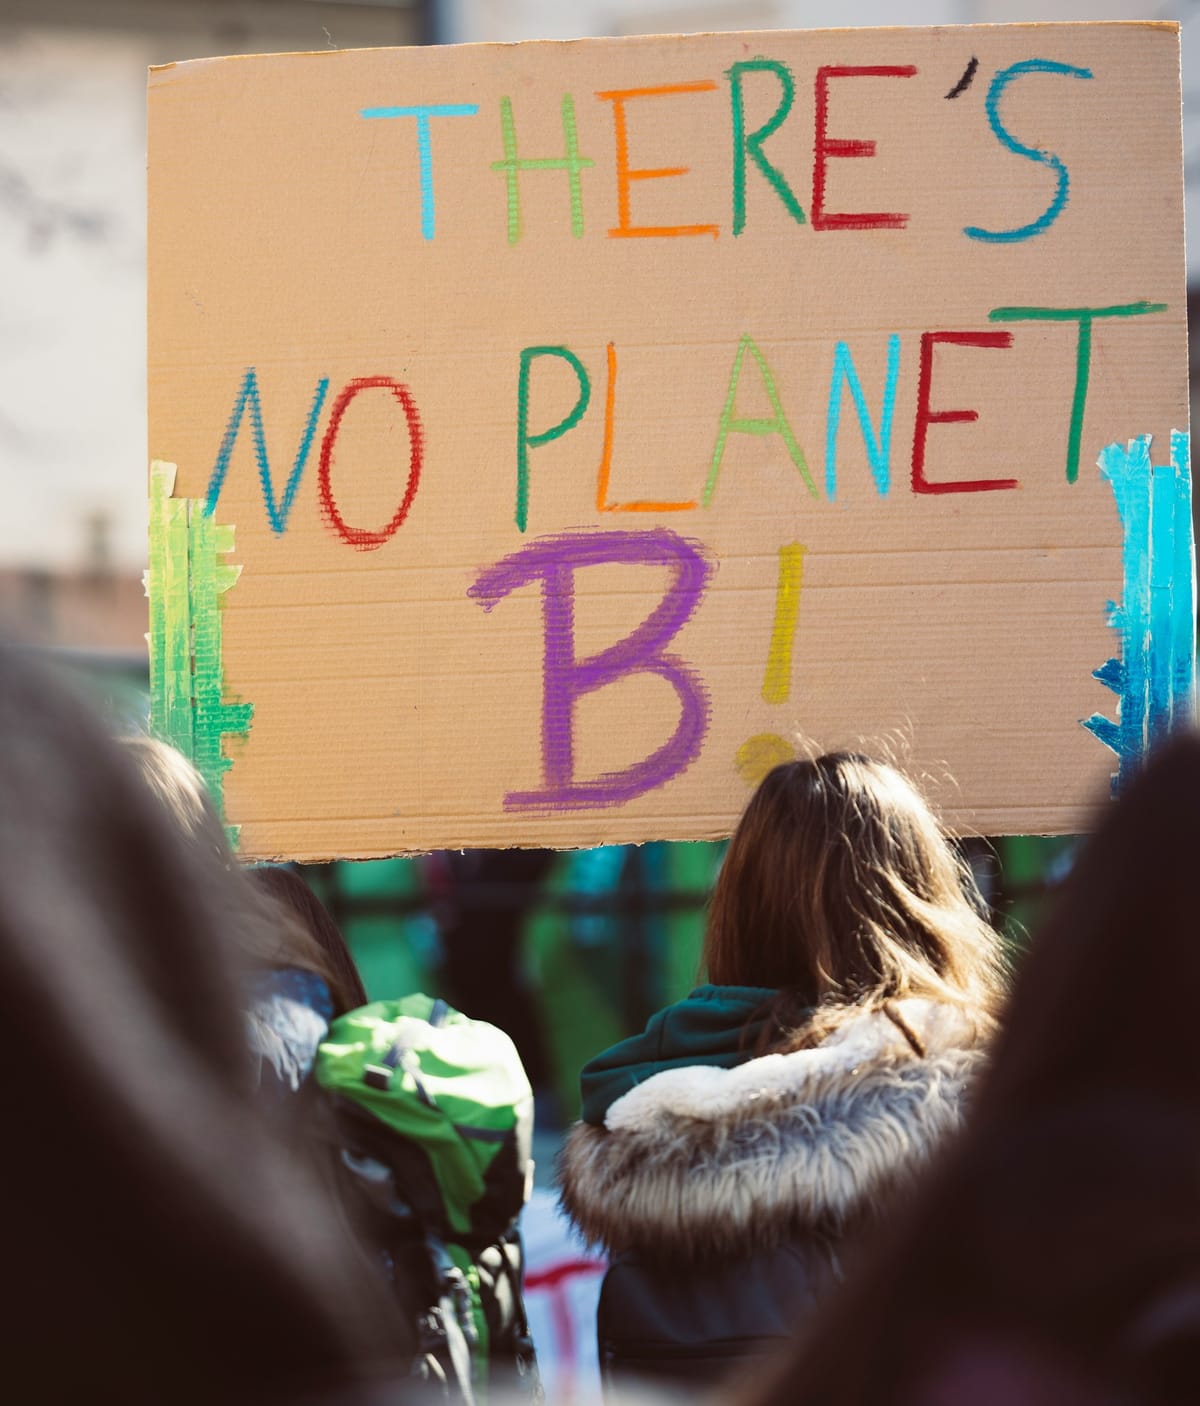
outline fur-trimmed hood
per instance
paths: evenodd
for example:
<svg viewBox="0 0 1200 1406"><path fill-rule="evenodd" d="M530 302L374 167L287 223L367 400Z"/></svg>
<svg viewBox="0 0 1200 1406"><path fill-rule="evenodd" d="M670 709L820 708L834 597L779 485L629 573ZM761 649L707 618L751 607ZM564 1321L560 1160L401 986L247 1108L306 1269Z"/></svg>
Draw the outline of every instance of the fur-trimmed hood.
<svg viewBox="0 0 1200 1406"><path fill-rule="evenodd" d="M569 1135L559 1165L563 1207L586 1239L613 1254L634 1250L682 1259L736 1255L781 1244L807 1232L838 1233L846 1224L879 1209L879 1202L916 1171L961 1121L963 1094L984 1058L977 1023L959 1009L918 998L892 1003L898 1022L878 1010L850 1018L818 1047L756 1058L732 1069L697 1066L665 1070L640 1083L609 1106L603 1128L579 1123Z"/></svg>

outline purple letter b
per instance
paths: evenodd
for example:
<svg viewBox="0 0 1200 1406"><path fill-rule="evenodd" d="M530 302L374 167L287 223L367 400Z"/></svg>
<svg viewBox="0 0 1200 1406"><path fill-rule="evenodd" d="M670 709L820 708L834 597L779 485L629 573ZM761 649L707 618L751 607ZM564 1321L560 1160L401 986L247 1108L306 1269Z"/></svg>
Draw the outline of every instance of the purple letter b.
<svg viewBox="0 0 1200 1406"><path fill-rule="evenodd" d="M539 579L543 582L544 656L542 721L543 789L509 794L504 805L509 810L584 810L622 804L662 784L684 771L699 754L709 721L708 695L700 678L676 656L663 652L692 614L706 586L712 568L699 546L666 529L570 533L538 539L482 572L468 594L488 610L509 593ZM670 683L679 698L682 712L672 738L647 757L623 769L585 782L575 779L573 730L576 699L626 676L640 673L654 674ZM581 660L574 657L574 573L583 567L604 564L669 566L675 577L661 602L641 625L617 644Z"/></svg>

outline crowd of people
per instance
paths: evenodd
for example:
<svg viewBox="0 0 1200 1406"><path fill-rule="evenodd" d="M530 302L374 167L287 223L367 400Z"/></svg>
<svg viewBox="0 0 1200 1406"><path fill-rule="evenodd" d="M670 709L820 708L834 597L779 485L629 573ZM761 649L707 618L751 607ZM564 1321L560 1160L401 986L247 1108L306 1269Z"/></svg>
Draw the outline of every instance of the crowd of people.
<svg viewBox="0 0 1200 1406"><path fill-rule="evenodd" d="M1175 739L1101 820L1014 976L967 868L918 791L890 764L848 751L785 764L762 781L733 836L710 903L701 986L582 1070L581 1111L558 1167L561 1201L584 1244L608 1258L595 1331L607 1398L650 1402L706 1392L732 1406L1136 1406L1200 1401L1200 1057L1190 1004L1200 981L1189 870L1200 833L1200 739ZM8 1378L26 1401L317 1406L538 1400L538 1372L521 1302L520 1213L529 1182L530 1086L508 1037L431 995L370 1002L339 931L294 871L239 866L218 813L190 763L158 740L113 741L83 705L24 654L0 652L0 994L10 1038L4 1086L11 1287L3 1337Z"/></svg>

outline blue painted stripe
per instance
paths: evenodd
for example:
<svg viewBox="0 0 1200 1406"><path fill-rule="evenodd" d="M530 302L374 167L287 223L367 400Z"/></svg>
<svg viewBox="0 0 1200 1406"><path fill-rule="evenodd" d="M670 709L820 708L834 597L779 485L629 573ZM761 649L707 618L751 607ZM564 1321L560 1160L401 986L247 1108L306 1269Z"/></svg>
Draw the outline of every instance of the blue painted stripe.
<svg viewBox="0 0 1200 1406"><path fill-rule="evenodd" d="M1177 727L1190 726L1194 720L1196 671L1195 648L1196 577L1191 505L1190 444L1186 432L1172 432L1170 464L1154 467L1150 458L1150 435L1106 447L1098 459L1101 473L1112 489L1123 531L1123 597L1120 605L1110 604L1109 624L1121 634L1122 655L1094 670L1094 677L1119 695L1119 723L1095 713L1082 724L1118 755L1119 769L1113 779L1116 792L1138 771L1148 750Z"/></svg>
<svg viewBox="0 0 1200 1406"><path fill-rule="evenodd" d="M1152 746L1161 741L1170 730L1172 705L1172 685L1174 670L1173 590L1175 515L1174 469L1170 464L1152 467L1150 485L1150 541L1148 611L1149 626L1148 631L1148 741Z"/></svg>
<svg viewBox="0 0 1200 1406"><path fill-rule="evenodd" d="M1193 496L1190 463L1190 438L1187 432L1173 431L1171 438L1171 460L1175 482L1174 586L1176 595L1173 622L1173 643L1172 724L1179 729L1195 726L1196 655L1195 627L1197 596L1196 565L1192 501Z"/></svg>

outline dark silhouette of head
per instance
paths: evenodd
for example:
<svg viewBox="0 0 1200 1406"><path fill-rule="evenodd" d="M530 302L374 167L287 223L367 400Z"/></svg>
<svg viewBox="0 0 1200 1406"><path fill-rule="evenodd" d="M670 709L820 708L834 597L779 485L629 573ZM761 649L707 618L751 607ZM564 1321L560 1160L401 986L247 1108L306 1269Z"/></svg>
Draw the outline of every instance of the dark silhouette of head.
<svg viewBox="0 0 1200 1406"><path fill-rule="evenodd" d="M162 1403L254 1403L307 1400L326 1391L354 1394L376 1369L387 1372L386 1309L372 1294L310 1174L278 1145L252 1105L238 1002L239 927L247 920L238 894L157 809L127 755L105 737L88 712L22 655L0 649L0 1006L6 1038L0 1080L5 1119L5 1260L9 1283L3 1333L6 1378L28 1399Z"/></svg>

